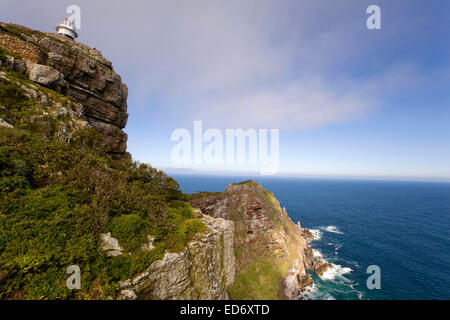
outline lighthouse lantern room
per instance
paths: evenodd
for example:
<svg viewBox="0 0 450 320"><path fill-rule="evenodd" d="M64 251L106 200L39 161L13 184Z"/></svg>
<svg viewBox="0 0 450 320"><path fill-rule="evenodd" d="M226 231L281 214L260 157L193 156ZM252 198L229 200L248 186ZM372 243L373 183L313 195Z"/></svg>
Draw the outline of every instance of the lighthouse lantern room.
<svg viewBox="0 0 450 320"><path fill-rule="evenodd" d="M69 19L70 18L64 18L66 19L61 19L59 23L56 27L56 29L57 33L68 37L72 39L73 40L78 37L78 36L74 22Z"/></svg>

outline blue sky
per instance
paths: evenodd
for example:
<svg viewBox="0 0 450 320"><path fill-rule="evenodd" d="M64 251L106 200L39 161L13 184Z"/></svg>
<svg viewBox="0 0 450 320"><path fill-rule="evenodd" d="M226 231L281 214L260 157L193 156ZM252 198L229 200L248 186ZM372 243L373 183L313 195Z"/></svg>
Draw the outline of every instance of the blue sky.
<svg viewBox="0 0 450 320"><path fill-rule="evenodd" d="M193 120L202 120L205 128L253 128L280 128L280 174L288 175L450 179L450 18L450 2L446 0L425 1L415 0L340 0L271 1L267 0L227 1L206 0L174 1L124 1L1 0L0 21L13 22L44 31L52 31L59 18L66 16L65 9L70 4L78 4L82 11L82 25L79 41L101 50L129 86L129 121L125 130L129 135L128 148L134 159L162 168L173 167L170 156L174 144L169 137L176 128L193 129ZM381 7L382 30L366 29L366 9L371 3ZM224 171L255 171L253 167L220 166L212 167L198 166L197 170Z"/></svg>

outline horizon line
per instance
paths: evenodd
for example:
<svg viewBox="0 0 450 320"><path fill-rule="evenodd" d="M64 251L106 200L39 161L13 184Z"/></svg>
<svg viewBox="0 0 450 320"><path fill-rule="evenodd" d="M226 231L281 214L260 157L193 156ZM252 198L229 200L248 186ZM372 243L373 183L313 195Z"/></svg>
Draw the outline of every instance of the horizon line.
<svg viewBox="0 0 450 320"><path fill-rule="evenodd" d="M367 180L390 181L406 181L429 182L439 182L450 183L450 177L429 177L407 176L394 176L372 175L333 174L323 174L289 173L281 173L273 175L262 175L256 171L252 172L232 171L212 171L183 168L169 168L156 168L162 171L169 175L191 175L214 176L235 176L250 177L273 178L292 178L315 179L324 179L347 180Z"/></svg>

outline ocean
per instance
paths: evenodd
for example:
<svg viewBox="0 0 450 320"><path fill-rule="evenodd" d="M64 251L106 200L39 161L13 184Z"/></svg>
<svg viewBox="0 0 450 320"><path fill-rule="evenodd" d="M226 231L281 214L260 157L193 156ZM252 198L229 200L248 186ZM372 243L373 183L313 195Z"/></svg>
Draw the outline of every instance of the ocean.
<svg viewBox="0 0 450 320"><path fill-rule="evenodd" d="M333 264L334 268L321 277L311 274L315 284L311 299L450 299L450 183L437 182L385 181L259 177L251 177L172 175L180 184L183 191L187 193L202 191L223 191L229 183L241 182L250 178L262 184L263 188L273 192L294 222L300 221L303 228L310 228L317 237L310 243L316 254ZM380 267L380 289L369 289L366 284L368 278L372 273L367 273L367 268L372 265Z"/></svg>

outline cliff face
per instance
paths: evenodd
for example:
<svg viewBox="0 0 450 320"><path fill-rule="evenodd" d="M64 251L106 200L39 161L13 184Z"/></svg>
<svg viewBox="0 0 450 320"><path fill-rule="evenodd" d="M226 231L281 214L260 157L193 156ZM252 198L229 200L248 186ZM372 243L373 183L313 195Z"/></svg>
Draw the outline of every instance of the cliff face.
<svg viewBox="0 0 450 320"><path fill-rule="evenodd" d="M45 192L56 184L69 188L71 195L77 194L76 202L80 208L91 209L82 219L97 215L85 233L78 235L75 231L86 225L84 221L79 223L70 236L60 230L61 237L75 242L75 235L80 236L72 251L86 245L83 236L90 237L89 243L93 245L89 254L103 261L108 278L103 279L103 272L86 267L98 281L85 288L84 295L93 298L104 298L109 287L109 281L113 281L116 289L118 279L130 278L119 283L120 290L109 297L123 299L295 299L313 283L306 270L311 269L320 275L330 266L315 257L307 242L313 237L310 232L293 223L272 194L253 181L229 185L223 193L202 193L191 196L191 205L199 211L195 217L182 218L182 214L168 224L165 212L153 211L170 207L173 196L179 194L177 201L186 203L184 196L170 180L146 167L137 167L126 159L121 159L123 167L107 167L103 161L97 166L89 150L79 149L89 165L83 175L75 168L75 177L70 170L80 163L79 158L70 162L65 154L56 153L38 165L30 164L30 168L39 168L33 183L39 180L40 185L25 185L23 192L12 195L5 193L4 199L16 201L16 194L35 192L40 200ZM20 26L0 23L0 125L2 130L33 129L33 135L44 131L43 137L70 142L73 133L80 129L93 128L100 132L106 151L115 158L127 158L126 147L127 135L122 131L127 121L127 89L108 61L98 51L59 35L34 31ZM126 250L129 238L142 239L128 230L136 230L145 225L147 215L158 221L157 227L166 226L172 233L152 237L145 233L150 242L135 250L135 256ZM63 281L59 281L58 291L37 294L24 277L21 290L0 293L8 297L71 297ZM33 170L23 170L23 164L43 157L39 152L35 158L12 158L10 168L20 164L18 170L3 172L4 177L26 181ZM185 221L200 219L207 229L195 229L179 249L168 238L189 234L189 225ZM31 256L39 251L21 247L25 242L11 234L3 241L12 243L9 257L20 258L15 252L27 252ZM32 220L25 226L42 226L27 240L38 241L35 234L58 234L53 225L53 217L48 217L49 229ZM16 221L31 219L30 213L20 211L15 213L23 218L11 221L12 213L1 217L12 226L3 230L21 230ZM16 265L5 265L0 271L0 282L13 275ZM55 259L47 266L58 270L57 277L64 277L62 260ZM15 148L26 155L21 142L9 146L10 139L3 139L0 147ZM121 218L121 224L132 227L122 234L112 220ZM63 252L60 243L40 241L54 249L53 253ZM35 272L36 279L41 276L46 276L46 268ZM49 216L47 209L44 205L39 219ZM165 203L152 202L149 192ZM111 203L120 204L121 210L119 218L115 208ZM54 158L58 158L56 168L47 164ZM43 256L48 257L49 248L42 247ZM124 241L112 238L117 231ZM149 252L156 252L149 261L145 255ZM60 215L61 207L57 205L52 209ZM42 261L39 254L35 260L28 258L23 261ZM59 189L58 195L63 199L67 196ZM1 209L20 207L15 203ZM67 221L78 223L71 214ZM8 186L0 191L7 192L12 189ZM53 288L54 284L50 283L44 287ZM80 184L71 185L76 178ZM117 181L124 174L127 179ZM134 206L143 200L143 205ZM71 175L63 174L69 170Z"/></svg>
<svg viewBox="0 0 450 320"><path fill-rule="evenodd" d="M306 273L308 269L319 272L324 272L328 267L319 259L314 258L313 251L307 244L313 237L307 229L302 229L299 224L294 224L272 193L263 189L259 183L249 181L243 183L229 185L224 192L209 195L204 193L195 195L191 202L192 206L213 217L228 219L235 223L234 242L236 262L236 282L230 290L231 298L258 299L295 299L312 284L312 278Z"/></svg>
<svg viewBox="0 0 450 320"><path fill-rule="evenodd" d="M127 158L126 147L127 136L121 129L125 127L127 120L127 87L113 70L111 62L105 59L98 51L59 35L31 30L22 26L0 23L0 125L14 129L29 129L47 141L55 138L59 141L70 142L74 133L81 129L93 128L100 132L106 151L115 158ZM104 222L105 233L94 231L86 236L94 237L98 243L97 254L100 254L106 273L111 272L111 278L99 280L83 294L96 299L109 290L111 298L124 299L227 299L229 289L235 281L234 227L233 221L212 217L198 212L188 221L200 219L206 230L195 234L182 251L166 246L170 241L164 242L164 236L154 237L149 236L149 243L143 243L141 250L129 251L125 242L114 237L114 232L108 223ZM115 281L130 270L133 265L139 271L127 280L118 282L119 291L111 292L104 281ZM169 223L172 231L187 235L190 224L184 224L180 215ZM160 258L147 266L141 261L157 256L162 249ZM0 267L1 283L12 272ZM135 215L136 225L144 225L141 219ZM30 295L26 289L13 294ZM89 169L89 174L97 174L96 169ZM124 234L124 238L131 238L134 234ZM59 281L60 289L64 290L63 282ZM123 159L123 165L127 167L127 159ZM159 222L159 227L164 228L164 222ZM132 220L123 219L124 225ZM107 174L101 174L105 180ZM89 177L81 176L82 180ZM116 196L113 191L110 196ZM127 212L121 217L127 217Z"/></svg>
<svg viewBox="0 0 450 320"><path fill-rule="evenodd" d="M118 299L297 299L302 294L307 295L313 282L307 270L322 274L329 266L319 258L314 257L313 251L308 243L313 237L309 230L303 229L292 221L271 192L263 189L259 183L250 181L242 183L229 185L225 191L220 193L202 193L194 195L190 201L192 206L202 213L201 221L207 226L207 230L199 235L181 253L166 253L163 258L154 262L143 272L130 279L119 283L121 290Z"/></svg>
<svg viewBox="0 0 450 320"><path fill-rule="evenodd" d="M51 33L44 33L16 25L0 23L0 48L6 51L6 57L0 61L0 66L6 66L11 70L28 78L30 82L21 84L30 97L34 99L43 112L49 112L54 115L68 115L71 119L72 125L75 129L93 127L103 135L103 142L108 153L117 157L123 157L126 153L126 146L127 136L122 130L127 122L127 86L123 84L120 76L114 72L111 62L106 59L96 50L57 34ZM49 94L45 88L54 90L65 98L59 99ZM3 72L1 77L5 81L17 81L12 77ZM65 126L60 134L66 134L69 128Z"/></svg>
<svg viewBox="0 0 450 320"><path fill-rule="evenodd" d="M179 253L166 253L163 258L154 262L143 272L130 279L119 283L121 288L119 299L156 299L160 300L175 299L228 299L228 289L235 281L235 262L233 240L234 224L231 220L217 219L205 215L200 220L206 225L207 230L197 235L197 240L191 241L185 250Z"/></svg>

